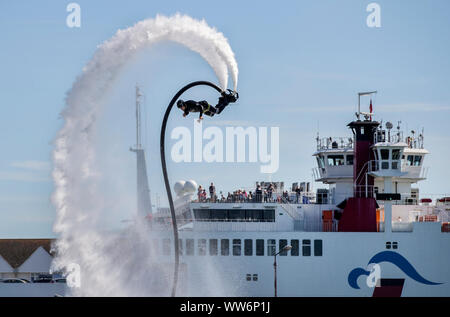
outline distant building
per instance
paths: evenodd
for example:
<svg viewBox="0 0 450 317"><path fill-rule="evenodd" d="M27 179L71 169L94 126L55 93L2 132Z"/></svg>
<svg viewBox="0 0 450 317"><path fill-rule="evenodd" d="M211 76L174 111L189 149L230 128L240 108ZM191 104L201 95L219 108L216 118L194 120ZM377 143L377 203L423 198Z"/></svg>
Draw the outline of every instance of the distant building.
<svg viewBox="0 0 450 317"><path fill-rule="evenodd" d="M42 274L49 274L51 263L53 259L53 255L51 251L51 245L54 240L50 239L0 239L0 279L13 278L23 278L30 281L34 278Z"/></svg>

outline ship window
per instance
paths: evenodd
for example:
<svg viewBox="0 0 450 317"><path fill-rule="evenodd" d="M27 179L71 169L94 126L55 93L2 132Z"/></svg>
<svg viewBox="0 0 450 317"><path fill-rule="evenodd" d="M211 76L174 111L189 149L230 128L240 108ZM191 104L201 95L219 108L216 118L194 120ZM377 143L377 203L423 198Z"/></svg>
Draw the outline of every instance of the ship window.
<svg viewBox="0 0 450 317"><path fill-rule="evenodd" d="M264 214L263 210L250 210L252 213L252 217L250 217L254 220L262 221L264 218Z"/></svg>
<svg viewBox="0 0 450 317"><path fill-rule="evenodd" d="M236 220L241 220L245 219L245 210L239 210L233 209L235 210L229 210L228 215L229 213L229 219Z"/></svg>
<svg viewBox="0 0 450 317"><path fill-rule="evenodd" d="M170 239L163 239L162 244L163 255L170 255L171 247Z"/></svg>
<svg viewBox="0 0 450 317"><path fill-rule="evenodd" d="M251 274L246 274L246 279L247 281L251 281Z"/></svg>
<svg viewBox="0 0 450 317"><path fill-rule="evenodd" d="M233 256L240 256L241 254L241 240L239 239L233 239Z"/></svg>
<svg viewBox="0 0 450 317"><path fill-rule="evenodd" d="M253 274L253 281L257 281L258 279L258 274Z"/></svg>
<svg viewBox="0 0 450 317"><path fill-rule="evenodd" d="M391 249L391 242L386 242L386 249Z"/></svg>
<svg viewBox="0 0 450 317"><path fill-rule="evenodd" d="M207 220L210 219L210 210L208 209L194 209L194 216L197 221Z"/></svg>
<svg viewBox="0 0 450 317"><path fill-rule="evenodd" d="M218 240L216 239L210 239L209 242L209 254L214 256L218 254Z"/></svg>
<svg viewBox="0 0 450 317"><path fill-rule="evenodd" d="M311 240L302 240L302 255L305 256L311 256Z"/></svg>
<svg viewBox="0 0 450 317"><path fill-rule="evenodd" d="M380 151L381 155L381 159L384 160L388 160L389 158L389 149L381 149Z"/></svg>
<svg viewBox="0 0 450 317"><path fill-rule="evenodd" d="M314 240L314 256L322 256L323 250L322 240Z"/></svg>
<svg viewBox="0 0 450 317"><path fill-rule="evenodd" d="M331 166L339 166L344 165L344 156L342 155L328 155L327 157L328 165Z"/></svg>
<svg viewBox="0 0 450 317"><path fill-rule="evenodd" d="M414 160L414 156L412 155L408 155L407 158L407 165L409 166L413 166Z"/></svg>
<svg viewBox="0 0 450 317"><path fill-rule="evenodd" d="M286 245L287 247L287 240L283 239L280 239L279 242L279 250L281 251ZM284 251L280 252L280 256L285 256L287 255L287 251L286 250Z"/></svg>
<svg viewBox="0 0 450 317"><path fill-rule="evenodd" d="M392 169L398 169L398 161L393 161L392 164Z"/></svg>
<svg viewBox="0 0 450 317"><path fill-rule="evenodd" d="M198 255L206 255L206 239L199 239L198 242Z"/></svg>
<svg viewBox="0 0 450 317"><path fill-rule="evenodd" d="M194 255L194 239L186 239L186 255Z"/></svg>
<svg viewBox="0 0 450 317"><path fill-rule="evenodd" d="M178 247L179 251L179 254L182 255L183 255L183 240L181 239L179 239L179 249Z"/></svg>
<svg viewBox="0 0 450 317"><path fill-rule="evenodd" d="M299 256L299 240L291 240L291 245L292 247L291 252L291 256Z"/></svg>
<svg viewBox="0 0 450 317"><path fill-rule="evenodd" d="M420 166L421 161L422 157L423 156L419 156L418 155L414 156L414 166Z"/></svg>
<svg viewBox="0 0 450 317"><path fill-rule="evenodd" d="M389 162L382 162L381 164L381 168L384 169L389 169Z"/></svg>
<svg viewBox="0 0 450 317"><path fill-rule="evenodd" d="M346 164L349 165L353 165L354 156L352 155L347 155L346 158Z"/></svg>
<svg viewBox="0 0 450 317"><path fill-rule="evenodd" d="M392 160L399 160L400 158L400 149L393 149L392 152Z"/></svg>
<svg viewBox="0 0 450 317"><path fill-rule="evenodd" d="M264 256L264 240L262 239L257 239L256 242L256 255L259 256Z"/></svg>
<svg viewBox="0 0 450 317"><path fill-rule="evenodd" d="M251 239L245 239L244 242L244 255L247 256L252 256L253 254L253 240Z"/></svg>
<svg viewBox="0 0 450 317"><path fill-rule="evenodd" d="M224 256L228 256L229 254L229 240L227 239L222 239L221 242L221 255Z"/></svg>
<svg viewBox="0 0 450 317"><path fill-rule="evenodd" d="M211 219L216 220L220 220L218 221L225 220L227 218L227 214L226 210L222 209L214 209L212 210L211 211Z"/></svg>
<svg viewBox="0 0 450 317"><path fill-rule="evenodd" d="M324 157L322 156L318 156L316 157L319 168L323 168L321 169L325 168L325 164Z"/></svg>
<svg viewBox="0 0 450 317"><path fill-rule="evenodd" d="M267 242L267 255L270 256L274 256L276 253L276 240L272 239L269 239Z"/></svg>
<svg viewBox="0 0 450 317"><path fill-rule="evenodd" d="M267 209L269 210L264 210L264 221L269 222L274 222L275 220L275 210L273 209Z"/></svg>
<svg viewBox="0 0 450 317"><path fill-rule="evenodd" d="M392 247L393 249L397 249L398 247L398 243L396 242L392 242Z"/></svg>

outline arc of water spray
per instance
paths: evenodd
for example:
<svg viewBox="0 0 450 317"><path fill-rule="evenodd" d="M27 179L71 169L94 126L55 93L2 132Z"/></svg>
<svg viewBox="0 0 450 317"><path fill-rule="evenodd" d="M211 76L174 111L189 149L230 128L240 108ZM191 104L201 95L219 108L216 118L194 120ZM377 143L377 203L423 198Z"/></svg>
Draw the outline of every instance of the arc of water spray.
<svg viewBox="0 0 450 317"><path fill-rule="evenodd" d="M71 239L71 237L88 236L86 232L87 228L92 228L95 221L95 212L101 208L99 201L101 194L93 164L96 156L92 135L97 118L101 113L102 100L125 64L139 51L148 46L163 41L175 41L200 54L214 70L222 89L227 88L228 77L230 72L236 91L238 76L238 67L232 50L224 35L208 25L204 20L200 21L185 15L176 14L170 17L159 15L155 18L142 21L127 29L118 31L111 39L100 45L92 58L67 94L65 107L62 113L64 125L57 135L53 155L54 168L52 173L55 186L52 201L56 208L57 212L54 230L59 236L56 247L58 253L53 264L56 269L65 267L70 263L75 262L95 270L95 264L90 259L94 250L89 239Z"/></svg>

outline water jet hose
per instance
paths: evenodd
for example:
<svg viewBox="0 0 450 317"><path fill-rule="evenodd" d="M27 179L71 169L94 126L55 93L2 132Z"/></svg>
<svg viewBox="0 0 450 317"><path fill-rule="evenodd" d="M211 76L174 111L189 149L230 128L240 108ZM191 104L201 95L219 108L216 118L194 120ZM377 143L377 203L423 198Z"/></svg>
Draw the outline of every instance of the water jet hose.
<svg viewBox="0 0 450 317"><path fill-rule="evenodd" d="M180 89L177 93L172 99L167 108L162 122L160 138L160 152L162 168L164 179L165 186L168 198L170 208L174 238L175 264L174 269L173 284L171 294L172 298L176 295L176 291L178 278L179 264L179 245L178 232L175 212L173 200L169 183L167 172L166 162L165 155L165 135L167 122L172 108L175 103L181 96L184 92L193 87L202 85L211 87L215 89L221 94L223 90L216 85L210 82L206 81L197 81L189 84Z"/></svg>

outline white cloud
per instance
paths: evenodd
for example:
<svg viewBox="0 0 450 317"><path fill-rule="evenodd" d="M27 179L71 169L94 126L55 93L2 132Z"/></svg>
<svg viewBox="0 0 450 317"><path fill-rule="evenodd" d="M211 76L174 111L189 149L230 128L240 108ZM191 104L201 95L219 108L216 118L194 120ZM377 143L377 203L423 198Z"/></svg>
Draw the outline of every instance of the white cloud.
<svg viewBox="0 0 450 317"><path fill-rule="evenodd" d="M11 163L12 168L13 167L30 170L39 171L49 171L50 169L50 162L44 161L39 161L30 160L26 161L16 161Z"/></svg>
<svg viewBox="0 0 450 317"><path fill-rule="evenodd" d="M48 175L44 175L36 173L27 172L19 171L0 171L0 180L5 181L12 181L33 182L47 182L51 181L50 177Z"/></svg>
<svg viewBox="0 0 450 317"><path fill-rule="evenodd" d="M51 166L49 161L44 161L26 160L28 161L15 161L10 164L11 169L4 171L0 171L0 180L5 181L34 182L47 182L51 181L50 174Z"/></svg>

